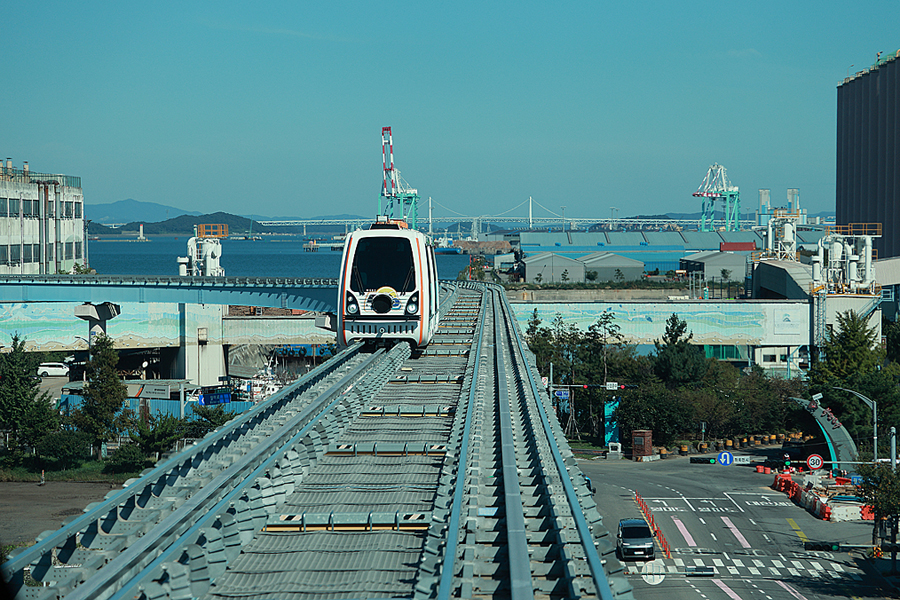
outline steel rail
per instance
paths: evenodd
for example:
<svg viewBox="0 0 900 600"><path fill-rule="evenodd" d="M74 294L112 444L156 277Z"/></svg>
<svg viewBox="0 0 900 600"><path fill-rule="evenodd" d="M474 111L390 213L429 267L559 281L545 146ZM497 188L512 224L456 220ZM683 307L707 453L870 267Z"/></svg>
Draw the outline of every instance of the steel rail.
<svg viewBox="0 0 900 600"><path fill-rule="evenodd" d="M473 376L467 400L467 405L464 425L456 473L456 479L450 518L447 530L447 540L444 550L444 556L437 596L438 600L449 600L453 591L452 587L456 569L455 565L457 549L459 542L459 528L465 492L465 483L468 467L469 442L477 385L478 374L481 367L481 352L483 348L485 313L485 300L488 295L483 289L482 294L482 308L479 314L478 336L475 351L475 360Z"/></svg>
<svg viewBox="0 0 900 600"><path fill-rule="evenodd" d="M554 463L560 476L576 527L579 539L584 549L586 559L598 593L603 600L614 600L611 587L601 559L598 553L590 526L587 521L552 430L549 419L537 387L532 371L527 368L527 378L534 396L541 420L542 425L550 447ZM518 327L511 327L519 354L524 359L526 355ZM501 294L502 309L510 319L512 312L504 295Z"/></svg>
<svg viewBox="0 0 900 600"><path fill-rule="evenodd" d="M192 543L202 529L210 526L231 502L235 500L280 458L285 448L290 448L298 442L343 400L344 396L360 377L385 355L385 349L379 349L317 398L315 405L308 406L270 435L250 453L222 473L203 490L205 497L198 500L193 507L183 506L160 524L160 529L171 531L186 518L191 518L192 526L179 537L177 541L166 548L137 574L132 575L127 571L133 568L134 556L143 556L151 547L147 544L136 544L107 566L114 567L113 562L119 562L118 569L129 577L128 582L111 596L111 600L121 600L137 597L141 587L149 583L158 573L163 563L177 558L187 544ZM103 581L89 580L65 598L68 600L86 600L99 597L104 584L109 581L108 577ZM211 507L204 506L203 502L235 477L240 477L242 482L229 491ZM196 520L190 516L201 510L207 514ZM256 465L250 473L243 474L248 465ZM254 462L264 455L269 456L260 462Z"/></svg>
<svg viewBox="0 0 900 600"><path fill-rule="evenodd" d="M501 466L506 525L506 537L508 549L508 566L510 579L511 597L514 600L534 599L534 584L532 580L531 566L517 463L515 441L510 408L512 398L509 391L503 350L508 344L503 333L506 328L502 320L502 304L498 297L500 293L495 289L491 289L493 320L494 375L496 383L495 399L498 407L500 426Z"/></svg>

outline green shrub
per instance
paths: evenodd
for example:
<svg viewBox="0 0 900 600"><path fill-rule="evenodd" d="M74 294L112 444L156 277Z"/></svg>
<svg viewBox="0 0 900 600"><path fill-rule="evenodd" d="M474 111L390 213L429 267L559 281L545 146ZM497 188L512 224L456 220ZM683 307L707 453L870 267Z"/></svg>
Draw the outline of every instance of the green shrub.
<svg viewBox="0 0 900 600"><path fill-rule="evenodd" d="M105 462L104 473L120 473L142 471L146 462L146 457L138 445L134 443L128 443L121 446L114 452L109 457Z"/></svg>
<svg viewBox="0 0 900 600"><path fill-rule="evenodd" d="M90 457L91 447L91 439L86 433L64 430L54 432L45 436L37 447L37 451L44 459L55 459L63 469L67 469L78 464L82 460Z"/></svg>

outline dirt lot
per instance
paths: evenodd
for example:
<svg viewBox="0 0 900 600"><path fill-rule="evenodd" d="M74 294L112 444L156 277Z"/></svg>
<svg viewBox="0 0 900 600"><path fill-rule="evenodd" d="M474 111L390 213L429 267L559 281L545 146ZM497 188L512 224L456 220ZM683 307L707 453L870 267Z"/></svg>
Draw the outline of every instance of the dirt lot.
<svg viewBox="0 0 900 600"><path fill-rule="evenodd" d="M5 545L25 543L32 544L37 536L44 531L58 529L65 518L82 513L83 509L90 503L103 500L108 491L122 487L106 483L83 483L49 482L42 486L32 483L10 482L0 482L0 544Z"/></svg>

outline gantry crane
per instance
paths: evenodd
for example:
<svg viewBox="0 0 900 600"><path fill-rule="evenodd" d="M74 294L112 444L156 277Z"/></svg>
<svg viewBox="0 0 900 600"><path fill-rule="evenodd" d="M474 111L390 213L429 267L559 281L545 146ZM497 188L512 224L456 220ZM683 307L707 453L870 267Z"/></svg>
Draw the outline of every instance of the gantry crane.
<svg viewBox="0 0 900 600"><path fill-rule="evenodd" d="M416 229L418 196L417 189L411 188L400 175L400 171L394 167L391 127L382 127L382 144L384 177L378 214L406 220L411 229ZM400 214L394 215L396 209Z"/></svg>
<svg viewBox="0 0 900 600"><path fill-rule="evenodd" d="M700 231L714 231L715 207L716 200L722 200L724 204L725 231L736 231L740 229L740 208L739 189L728 181L726 173L726 168L716 163L710 167L703 181L693 196L703 198L701 219L699 227Z"/></svg>

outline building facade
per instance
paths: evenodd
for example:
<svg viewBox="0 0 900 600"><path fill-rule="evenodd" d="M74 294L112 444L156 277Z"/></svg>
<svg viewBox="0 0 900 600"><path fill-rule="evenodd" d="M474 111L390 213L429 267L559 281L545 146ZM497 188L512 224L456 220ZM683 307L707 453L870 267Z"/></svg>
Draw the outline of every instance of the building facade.
<svg viewBox="0 0 900 600"><path fill-rule="evenodd" d="M877 60L876 64L845 79L837 89L836 221L840 226L855 223L882 223L883 236L875 241L878 258L900 256L900 49L894 54Z"/></svg>
<svg viewBox="0 0 900 600"><path fill-rule="evenodd" d="M26 161L21 169L14 168L11 159L7 159L5 166L0 160L0 275L9 274L37 275L42 274L71 273L76 264L84 265L88 262L83 207L83 195L80 177L31 172Z"/></svg>

